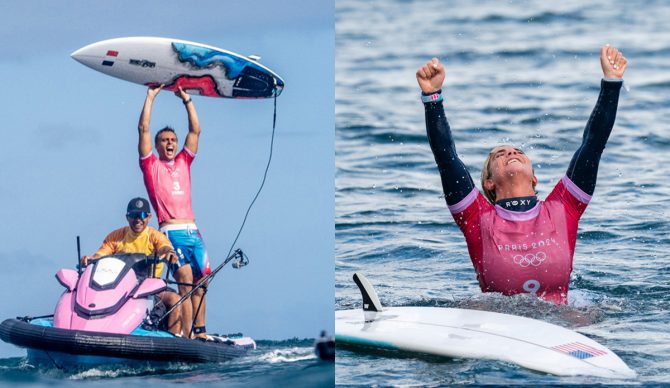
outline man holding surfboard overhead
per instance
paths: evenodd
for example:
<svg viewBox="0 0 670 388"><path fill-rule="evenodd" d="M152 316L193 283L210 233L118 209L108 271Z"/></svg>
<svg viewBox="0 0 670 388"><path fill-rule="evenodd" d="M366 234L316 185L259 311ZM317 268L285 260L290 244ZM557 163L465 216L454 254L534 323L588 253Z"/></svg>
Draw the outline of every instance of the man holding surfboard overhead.
<svg viewBox="0 0 670 388"><path fill-rule="evenodd" d="M531 162L522 150L510 145L501 145L493 148L486 159L481 176L483 195L476 187L464 164L458 157L442 103L442 87L445 77L444 67L435 57L417 70L416 77L422 92L428 139L438 167L448 208L466 238L469 253L482 291L512 295L520 293L532 293L545 300L560 304L566 304L576 240L578 223L594 192L599 161L614 124L622 80L627 64L626 58L616 48L606 45L600 49L600 59L603 75L599 97L584 130L582 143L572 158L567 171L544 201L538 200L535 190L537 182Z"/></svg>
<svg viewBox="0 0 670 388"><path fill-rule="evenodd" d="M164 127L154 136L158 158L152 151L150 124L153 101L164 85L149 87L138 124L140 167L142 171L146 188L152 205L157 215L160 229L170 240L179 258L178 262L172 265L174 277L179 284L179 294L183 296L193 288L188 286L211 272L208 256L200 233L196 225L191 204L191 190L190 167L197 153L200 130L198 116L191 97L180 87L175 94L180 97L187 111L189 128L183 149L178 153L177 135L171 127ZM184 301L182 307L182 328L187 338L192 331L196 338L206 339L205 318L205 304L204 294L202 286L189 298ZM195 326L190 328L195 308Z"/></svg>

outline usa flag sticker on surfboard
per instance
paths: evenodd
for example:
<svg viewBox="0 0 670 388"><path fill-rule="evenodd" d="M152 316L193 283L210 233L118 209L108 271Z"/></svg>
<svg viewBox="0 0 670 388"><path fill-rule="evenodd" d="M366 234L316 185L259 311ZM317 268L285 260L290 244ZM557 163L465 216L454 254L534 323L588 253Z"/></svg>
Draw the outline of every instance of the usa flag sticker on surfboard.
<svg viewBox="0 0 670 388"><path fill-rule="evenodd" d="M260 57L254 56L245 57L235 53L208 45L176 39L153 37L129 37L106 40L88 45L71 54L73 59L99 72L131 82L147 86L155 86L163 84L165 90L176 91L180 87L191 94L222 98L253 99L278 97L284 89L284 80L274 72L259 62Z"/></svg>
<svg viewBox="0 0 670 388"><path fill-rule="evenodd" d="M569 355L579 359L585 359L600 356L606 355L609 353L607 351L598 349L580 342L573 342L564 344L552 347L552 348L558 351Z"/></svg>

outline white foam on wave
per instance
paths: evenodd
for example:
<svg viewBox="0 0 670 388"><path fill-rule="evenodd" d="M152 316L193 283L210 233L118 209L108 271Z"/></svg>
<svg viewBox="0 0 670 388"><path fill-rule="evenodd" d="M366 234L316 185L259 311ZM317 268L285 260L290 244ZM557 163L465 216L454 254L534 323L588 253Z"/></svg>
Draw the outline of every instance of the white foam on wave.
<svg viewBox="0 0 670 388"><path fill-rule="evenodd" d="M593 294L585 290L573 289L568 294L568 305L576 308L580 308L591 307L595 305L594 298Z"/></svg>
<svg viewBox="0 0 670 388"><path fill-rule="evenodd" d="M96 368L92 368L69 376L69 379L74 380L81 380L95 378L115 378L126 374L127 370L120 369L116 369L106 370Z"/></svg>
<svg viewBox="0 0 670 388"><path fill-rule="evenodd" d="M291 347L293 348L277 349L273 350L263 354L259 356L260 360L265 361L271 363L294 362L312 359L316 358L313 348L309 347L308 348L302 347Z"/></svg>
<svg viewBox="0 0 670 388"><path fill-rule="evenodd" d="M148 375L159 373L168 370L174 373L192 370L195 367L186 363L169 363L165 365L157 366L146 365L138 367L131 367L127 365L119 365L116 367L105 367L101 368L93 367L73 374L67 377L72 380L101 379L123 377L150 374Z"/></svg>

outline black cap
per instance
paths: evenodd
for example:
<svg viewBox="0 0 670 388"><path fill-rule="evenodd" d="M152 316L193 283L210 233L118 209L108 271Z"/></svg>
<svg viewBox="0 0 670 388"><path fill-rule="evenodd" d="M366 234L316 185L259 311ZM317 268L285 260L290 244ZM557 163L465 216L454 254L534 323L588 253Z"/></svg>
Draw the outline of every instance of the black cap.
<svg viewBox="0 0 670 388"><path fill-rule="evenodd" d="M149 202L145 199L140 197L136 197L138 198L134 198L128 203L127 210L128 213L141 212L151 213L150 208Z"/></svg>

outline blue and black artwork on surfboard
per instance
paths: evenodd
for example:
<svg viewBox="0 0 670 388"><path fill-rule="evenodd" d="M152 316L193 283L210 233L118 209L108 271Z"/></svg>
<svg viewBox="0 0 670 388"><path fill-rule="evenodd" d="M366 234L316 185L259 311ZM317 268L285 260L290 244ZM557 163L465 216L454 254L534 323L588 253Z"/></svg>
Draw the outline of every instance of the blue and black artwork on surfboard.
<svg viewBox="0 0 670 388"><path fill-rule="evenodd" d="M172 47L177 54L179 62L188 63L193 69L207 69L211 71L220 70L223 78L233 81L232 88L232 98L266 98L280 95L284 86L283 80L274 76L262 67L242 57L225 52L201 46L184 43L173 42ZM224 90L231 86L217 82L215 78L209 75L198 76L178 75L170 84L164 85L167 90L175 90L180 87L184 89L199 89L201 95L216 97L224 97L231 94Z"/></svg>

